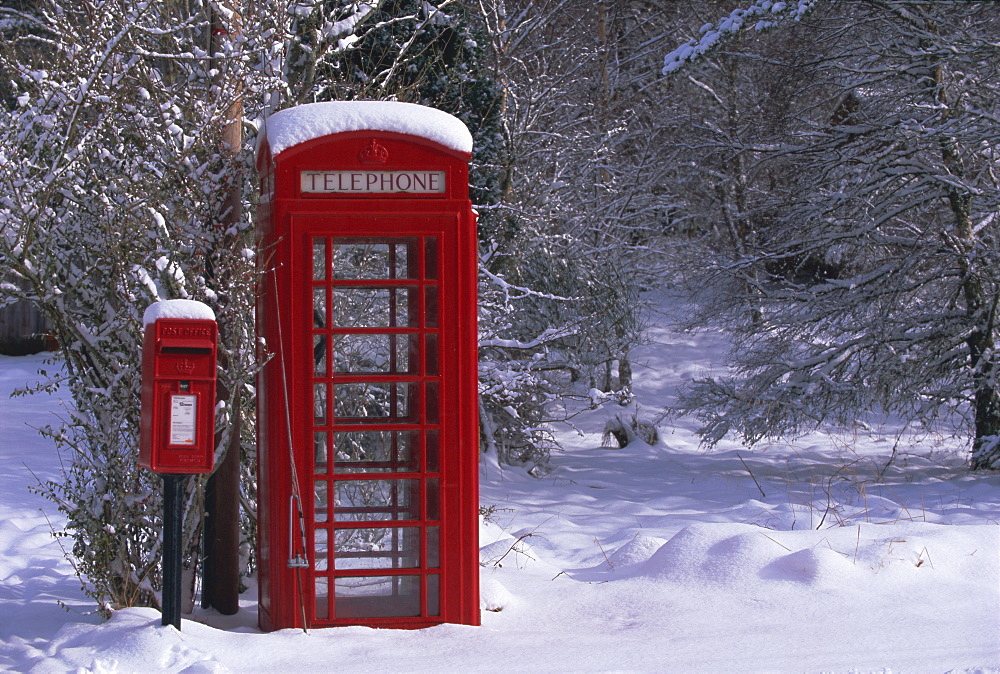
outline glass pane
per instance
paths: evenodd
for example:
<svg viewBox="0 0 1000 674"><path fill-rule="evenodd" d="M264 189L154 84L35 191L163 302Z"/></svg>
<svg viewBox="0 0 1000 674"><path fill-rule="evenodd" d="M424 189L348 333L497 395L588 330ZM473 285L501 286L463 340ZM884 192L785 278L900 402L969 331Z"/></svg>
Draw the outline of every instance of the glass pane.
<svg viewBox="0 0 1000 674"><path fill-rule="evenodd" d="M349 473L360 472L410 472L420 470L417 461L417 449L418 433L413 431L346 431L334 433L336 471Z"/></svg>
<svg viewBox="0 0 1000 674"><path fill-rule="evenodd" d="M372 569L417 568L419 564L420 529L414 527L406 528L372 529L343 529L335 531L335 548L334 561L336 569Z"/></svg>
<svg viewBox="0 0 1000 674"><path fill-rule="evenodd" d="M313 312L314 328L325 328L327 323L326 316L326 287L317 287L313 289L313 296L314 303Z"/></svg>
<svg viewBox="0 0 1000 674"><path fill-rule="evenodd" d="M426 385L426 423L431 424L439 424L439 385L435 382L428 382Z"/></svg>
<svg viewBox="0 0 1000 674"><path fill-rule="evenodd" d="M425 326L428 328L438 328L438 289L435 285L426 287L425 320Z"/></svg>
<svg viewBox="0 0 1000 674"><path fill-rule="evenodd" d="M427 578L427 616L436 616L440 615L440 576L436 575L429 575Z"/></svg>
<svg viewBox="0 0 1000 674"><path fill-rule="evenodd" d="M326 372L326 349L327 337L324 335L314 335L313 342L314 376L325 376Z"/></svg>
<svg viewBox="0 0 1000 674"><path fill-rule="evenodd" d="M326 529L315 529L315 535L314 548L315 570L320 571L324 571L328 569L329 554L328 539L328 533Z"/></svg>
<svg viewBox="0 0 1000 674"><path fill-rule="evenodd" d="M439 480L436 478L430 478L426 480L426 490L427 502L426 519L431 520L436 520L440 519L440 509L439 488L438 490Z"/></svg>
<svg viewBox="0 0 1000 674"><path fill-rule="evenodd" d="M322 523L328 520L329 507L327 485L325 481L320 481L315 483L314 488L314 521Z"/></svg>
<svg viewBox="0 0 1000 674"><path fill-rule="evenodd" d="M366 279L397 279L418 277L411 271L409 260L414 256L413 251L415 240L410 239L394 240L354 239L334 239L333 250L333 278L337 280Z"/></svg>
<svg viewBox="0 0 1000 674"><path fill-rule="evenodd" d="M440 470L439 459L439 432L436 430L427 430L425 436L426 471L430 473L438 472Z"/></svg>
<svg viewBox="0 0 1000 674"><path fill-rule="evenodd" d="M369 328L392 327L409 327L411 322L410 301L410 288L348 287L337 286L334 295L334 326L338 328Z"/></svg>
<svg viewBox="0 0 1000 674"><path fill-rule="evenodd" d="M315 238L313 241L313 280L325 280L326 274L325 239Z"/></svg>
<svg viewBox="0 0 1000 674"><path fill-rule="evenodd" d="M327 469L328 454L327 445L327 436L326 432L314 432L314 470L316 474L321 474L326 473Z"/></svg>
<svg viewBox="0 0 1000 674"><path fill-rule="evenodd" d="M401 335L393 335L394 347L394 351L396 360L389 372L406 374L417 373L418 366L419 342L419 335L415 334L403 334Z"/></svg>
<svg viewBox="0 0 1000 674"><path fill-rule="evenodd" d="M420 576L376 576L341 578L335 579L335 613L337 618L390 617L420 616Z"/></svg>
<svg viewBox="0 0 1000 674"><path fill-rule="evenodd" d="M419 518L418 480L407 479L403 480L367 479L358 480L339 480L334 483L334 516L336 521L343 522L414 520Z"/></svg>
<svg viewBox="0 0 1000 674"><path fill-rule="evenodd" d="M402 423L413 423L417 420L411 417L411 396L416 394L416 384L402 383L382 383L358 382L335 385L335 415L340 423L369 423L381 421L390 421Z"/></svg>
<svg viewBox="0 0 1000 674"><path fill-rule="evenodd" d="M438 342L438 334L427 334L425 337L425 374L429 376L436 376L440 374L439 369Z"/></svg>
<svg viewBox="0 0 1000 674"><path fill-rule="evenodd" d="M429 238L425 240L425 278L430 279L438 279L437 268L437 261L438 257L437 253L438 247L437 245L438 241L436 238Z"/></svg>
<svg viewBox="0 0 1000 674"><path fill-rule="evenodd" d="M314 384L314 425L324 425L326 421L327 397L327 384Z"/></svg>
<svg viewBox="0 0 1000 674"><path fill-rule="evenodd" d="M326 578L315 577L316 619L329 619L329 580Z"/></svg>
<svg viewBox="0 0 1000 674"><path fill-rule="evenodd" d="M440 565L440 527L426 527L427 537L427 564L428 568L438 568Z"/></svg>
<svg viewBox="0 0 1000 674"><path fill-rule="evenodd" d="M335 371L339 373L362 372L393 373L410 374L411 370L410 354L407 344L416 339L416 335L358 334L336 335L335 342Z"/></svg>

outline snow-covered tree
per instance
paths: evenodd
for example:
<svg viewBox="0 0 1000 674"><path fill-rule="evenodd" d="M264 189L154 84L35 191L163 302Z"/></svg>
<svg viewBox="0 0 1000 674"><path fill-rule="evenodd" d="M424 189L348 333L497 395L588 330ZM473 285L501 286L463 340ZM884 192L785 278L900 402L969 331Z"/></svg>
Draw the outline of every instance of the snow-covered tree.
<svg viewBox="0 0 1000 674"><path fill-rule="evenodd" d="M758 204L765 215L742 247L700 258L708 274L698 277L712 292L708 311L734 332L733 376L697 381L685 402L688 410L705 420L704 439L712 444L733 430L752 443L826 421L852 426L872 412L889 411L926 423L952 412L965 422L973 439L972 468L1000 468L1000 403L995 372L996 307L1000 291L996 221L1000 197L996 176L1000 85L996 41L1000 25L989 3L934 4L889 0L867 3L820 3L800 22L814 44L764 63L797 63L806 75L782 116L783 133L741 142L744 156L753 156L759 176L783 177ZM764 60L751 48L730 50L739 29L755 28L748 14L734 27L733 14L666 58L666 72L692 72L680 65L706 44L720 57L754 65ZM736 216L748 219L755 211L737 203ZM764 37L779 45L786 34L780 29ZM761 12L765 4L787 13L786 3L756 3ZM736 171L742 181L754 174Z"/></svg>
<svg viewBox="0 0 1000 674"><path fill-rule="evenodd" d="M503 90L506 164L502 166L503 198L484 209L492 226L482 231L484 281L481 290L483 365L481 383L495 407L484 410L484 425L507 429L495 438L501 456L529 458L545 437L546 422L559 418L565 398L592 388L601 393L591 399L627 402L631 395L631 348L641 339L643 309L638 290L649 283L662 258L653 246L669 198L655 149L662 140L655 127L647 90L659 69L654 55L663 13L642 3L498 2L482 3L498 80ZM510 387L521 379L544 383L543 387Z"/></svg>
<svg viewBox="0 0 1000 674"><path fill-rule="evenodd" d="M218 460L229 446L238 415L250 413L248 384L253 377L253 328L246 307L252 306L253 262L241 221L221 226L231 208L231 187L245 183L246 169L223 141L233 105L252 78L236 71L244 62L234 53L209 53L212 29L209 8L192 13L188 3L85 0L69 3L39 0L26 7L2 9L6 34L0 57L11 104L2 110L0 129L0 276L18 281L5 287L4 301L19 298L34 302L52 323L73 404L60 423L46 430L68 453L64 480L39 486L65 513L77 571L103 612L122 605L155 603L159 579L159 484L155 476L137 468L141 319L145 306L158 299L194 297L211 305L225 331L220 350L228 366L220 372L221 388L227 392L217 408ZM196 563L202 480L191 480L188 498L186 565Z"/></svg>
<svg viewBox="0 0 1000 674"><path fill-rule="evenodd" d="M472 197L479 214L480 247L481 419L485 446L510 463L542 462L553 444L546 423L559 417L555 401L580 388L579 378L591 379L604 390L628 388L630 371L627 355L638 334L635 261L628 251L645 236L647 206L634 199L633 177L617 169L626 142L639 138L617 114L629 111L625 102L612 103L617 84L608 57L617 47L612 18L603 2L595 9L567 3L439 2L400 1L363 4L335 2L298 3L283 71L288 84L286 104L315 100L373 98L417 102L445 110L465 121L473 134ZM619 381L610 382L615 361Z"/></svg>

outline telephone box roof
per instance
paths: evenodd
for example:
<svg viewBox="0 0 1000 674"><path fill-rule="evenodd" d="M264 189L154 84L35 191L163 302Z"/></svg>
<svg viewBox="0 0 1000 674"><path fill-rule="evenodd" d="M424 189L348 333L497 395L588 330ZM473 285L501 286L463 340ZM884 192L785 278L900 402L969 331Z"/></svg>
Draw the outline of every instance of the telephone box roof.
<svg viewBox="0 0 1000 674"><path fill-rule="evenodd" d="M261 136L269 144L272 156L276 156L285 150L310 140L337 133L355 131L375 131L392 132L422 137L459 152L472 153L472 136L463 122L448 113L429 107L409 103L376 101L337 101L306 104L282 110L265 119Z"/></svg>

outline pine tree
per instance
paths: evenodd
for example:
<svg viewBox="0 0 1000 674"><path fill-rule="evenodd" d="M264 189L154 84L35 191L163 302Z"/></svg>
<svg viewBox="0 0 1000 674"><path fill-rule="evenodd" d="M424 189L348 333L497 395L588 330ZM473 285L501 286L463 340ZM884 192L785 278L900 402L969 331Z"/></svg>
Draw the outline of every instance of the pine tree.
<svg viewBox="0 0 1000 674"><path fill-rule="evenodd" d="M702 285L715 289L708 311L732 330L738 347L733 351L734 376L696 381L685 407L705 420L704 437L711 444L733 430L750 442L782 435L825 420L851 427L872 412L892 411L914 422L930 424L943 417L967 426L972 440L972 468L1000 468L1000 406L994 374L995 310L998 298L996 212L1000 197L994 175L999 78L993 42L1000 26L987 4L936 5L902 2L877 2L864 5L826 3L807 19L813 45L786 58L801 60L811 96L801 95L783 117L793 134L755 142L758 177L788 175L770 195L766 220L742 250L703 259ZM751 320L744 310L750 304L758 310ZM787 35L779 30L771 35L781 42Z"/></svg>

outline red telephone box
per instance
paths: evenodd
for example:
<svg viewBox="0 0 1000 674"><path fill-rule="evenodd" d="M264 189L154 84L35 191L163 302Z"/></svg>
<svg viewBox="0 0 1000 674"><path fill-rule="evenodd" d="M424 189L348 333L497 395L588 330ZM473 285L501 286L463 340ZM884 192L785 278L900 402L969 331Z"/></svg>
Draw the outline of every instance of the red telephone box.
<svg viewBox="0 0 1000 674"><path fill-rule="evenodd" d="M161 474L211 473L214 463L214 426L216 395L217 327L213 312L206 305L188 300L168 300L150 305L144 317L144 328L139 466Z"/></svg>
<svg viewBox="0 0 1000 674"><path fill-rule="evenodd" d="M262 188L257 226L258 256L263 271L257 310L258 331L269 358L258 378L259 620L262 629L348 625L413 628L443 623L479 624L478 551L478 465L475 220L467 190L471 137L460 121L440 111L404 103L341 102L304 105L274 114L267 121L257 156Z"/></svg>

